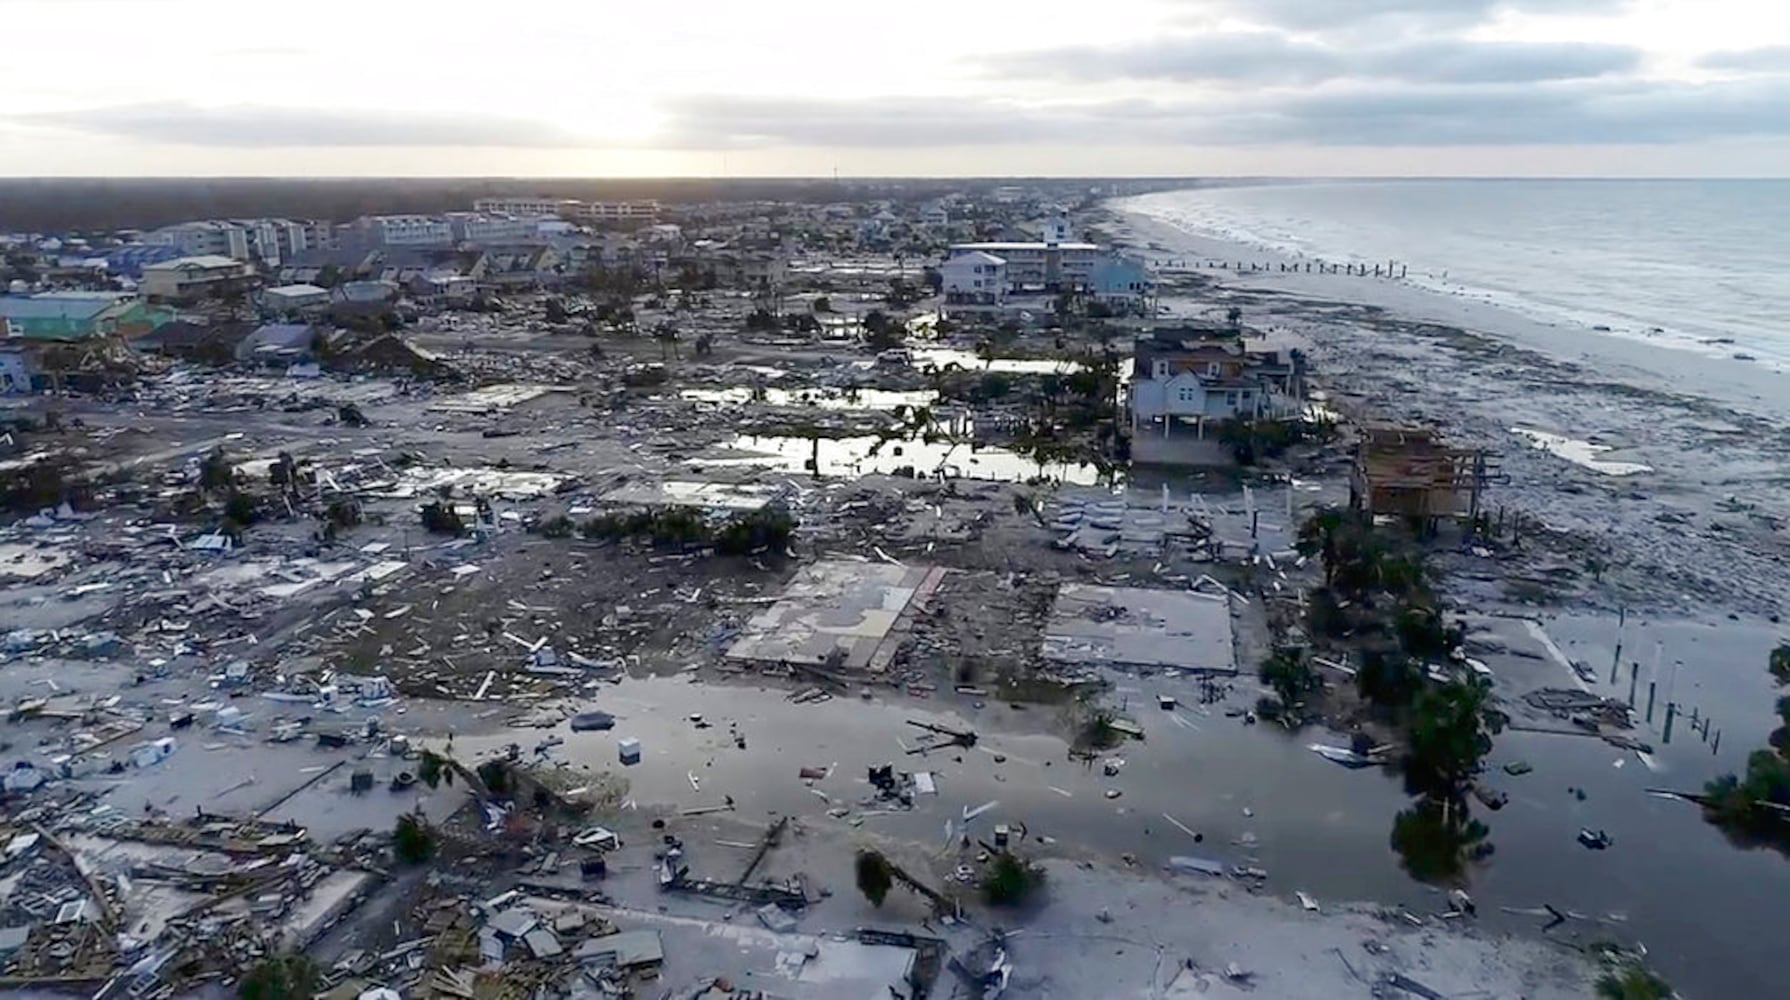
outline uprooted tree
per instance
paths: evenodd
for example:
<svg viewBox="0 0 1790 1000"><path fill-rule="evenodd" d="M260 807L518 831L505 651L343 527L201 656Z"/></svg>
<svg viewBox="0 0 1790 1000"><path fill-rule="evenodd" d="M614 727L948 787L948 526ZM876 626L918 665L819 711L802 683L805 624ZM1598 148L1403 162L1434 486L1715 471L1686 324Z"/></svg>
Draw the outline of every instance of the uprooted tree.
<svg viewBox="0 0 1790 1000"><path fill-rule="evenodd" d="M894 884L894 877L890 863L881 853L874 850L866 849L858 851L855 864L857 886L874 907L880 907Z"/></svg>
<svg viewBox="0 0 1790 1000"><path fill-rule="evenodd" d="M315 963L302 953L268 956L251 967L238 984L238 997L242 1000L309 1000L321 984L321 977Z"/></svg>
<svg viewBox="0 0 1790 1000"><path fill-rule="evenodd" d="M397 819L392 836L394 854L401 863L408 865L421 864L433 856L436 849L435 836L426 819L415 813L407 813Z"/></svg>
<svg viewBox="0 0 1790 1000"><path fill-rule="evenodd" d="M1288 646L1276 649L1259 667L1259 678L1273 690L1282 710L1289 710L1303 699L1305 695L1320 688L1322 683L1311 665L1306 650L1299 647Z"/></svg>
<svg viewBox="0 0 1790 1000"><path fill-rule="evenodd" d="M1028 901L1042 888L1045 880L1044 868L1006 851L996 854L982 885L984 898L990 905L1018 906Z"/></svg>

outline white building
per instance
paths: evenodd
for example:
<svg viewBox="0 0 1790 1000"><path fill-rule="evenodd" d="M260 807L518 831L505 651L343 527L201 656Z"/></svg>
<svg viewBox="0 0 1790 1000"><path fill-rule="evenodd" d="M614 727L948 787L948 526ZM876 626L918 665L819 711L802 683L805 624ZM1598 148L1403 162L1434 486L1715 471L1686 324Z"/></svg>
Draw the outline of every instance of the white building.
<svg viewBox="0 0 1790 1000"><path fill-rule="evenodd" d="M1162 336L1136 343L1133 374L1129 389L1134 429L1158 427L1167 436L1176 425L1193 426L1200 437L1206 436L1208 423L1281 417L1297 410L1302 392L1302 367L1295 353L1246 350L1241 339L1218 331L1204 331L1201 339L1177 340Z"/></svg>
<svg viewBox="0 0 1790 1000"><path fill-rule="evenodd" d="M982 253L998 257L1006 263L1009 290L1056 288L1081 288L1086 286L1103 258L1100 248L1093 243L1006 242L954 243L948 250L946 265L953 258L969 254Z"/></svg>
<svg viewBox="0 0 1790 1000"><path fill-rule="evenodd" d="M657 200L636 200L620 202L592 202L574 203L570 213L578 220L599 222L630 221L649 222L655 220L661 211Z"/></svg>
<svg viewBox="0 0 1790 1000"><path fill-rule="evenodd" d="M526 218L556 217L579 203L574 200L537 197L493 197L476 199L473 204L473 211L478 213L504 215Z"/></svg>
<svg viewBox="0 0 1790 1000"><path fill-rule="evenodd" d="M497 245L534 241L540 234L541 219L537 217L521 217L512 215L475 213L447 213L446 220L451 228L454 242Z"/></svg>
<svg viewBox="0 0 1790 1000"><path fill-rule="evenodd" d="M953 306L998 306L1004 302L1010 286L1007 263L1003 258L986 252L977 251L949 257L939 268L942 279L941 291L945 299L945 309L948 314Z"/></svg>
<svg viewBox="0 0 1790 1000"><path fill-rule="evenodd" d="M239 228L219 220L202 220L176 224L151 231L145 235L145 242L151 245L173 247L188 256L217 255L241 259L246 257L246 235Z"/></svg>
<svg viewBox="0 0 1790 1000"><path fill-rule="evenodd" d="M291 313L315 306L327 305L330 300L330 293L328 289L308 284L295 284L264 289L261 295L262 305L270 311L278 313Z"/></svg>
<svg viewBox="0 0 1790 1000"><path fill-rule="evenodd" d="M185 256L222 256L244 261L258 261L268 266L277 266L305 251L327 245L329 228L326 224L312 220L262 218L199 220L171 225L145 234L145 242L154 245L175 247Z"/></svg>
<svg viewBox="0 0 1790 1000"><path fill-rule="evenodd" d="M1048 243L1067 243L1074 239L1073 226L1066 215L1055 215L1036 220L1024 227L1037 233L1039 240Z"/></svg>
<svg viewBox="0 0 1790 1000"><path fill-rule="evenodd" d="M200 255L147 265L143 268L140 289L145 296L168 300L185 300L248 287L254 276L254 271L245 263L223 255Z"/></svg>
<svg viewBox="0 0 1790 1000"><path fill-rule="evenodd" d="M351 227L368 242L378 246L448 246L455 241L453 227L445 220L425 215L382 215L359 217Z"/></svg>
<svg viewBox="0 0 1790 1000"><path fill-rule="evenodd" d="M940 228L948 226L950 222L949 212L942 202L933 201L922 206L918 214L918 221L920 225L932 228Z"/></svg>

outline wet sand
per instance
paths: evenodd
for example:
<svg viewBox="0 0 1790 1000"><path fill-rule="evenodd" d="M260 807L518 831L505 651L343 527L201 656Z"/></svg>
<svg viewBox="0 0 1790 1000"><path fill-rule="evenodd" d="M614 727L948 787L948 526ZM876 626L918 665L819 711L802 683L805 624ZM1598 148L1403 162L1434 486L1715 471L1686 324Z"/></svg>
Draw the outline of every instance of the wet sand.
<svg viewBox="0 0 1790 1000"><path fill-rule="evenodd" d="M1509 480L1494 487L1489 503L1534 518L1549 531L1554 564L1533 567L1553 592L1546 596L1608 609L1644 607L1700 620L1720 620L1733 611L1759 620L1784 615L1790 596L1790 411L1790 377L1767 368L1534 321L1502 309L1383 279L1312 274L1230 273L1196 268L1164 271L1162 300L1175 314L1218 320L1232 305L1242 308L1246 325L1305 346L1343 409L1380 418L1440 424L1458 443L1492 450ZM1265 253L1186 232L1146 216L1127 213L1109 227L1118 239L1162 260L1269 260ZM1477 588L1468 574L1457 574L1455 596L1463 600L1509 602L1520 596L1497 584ZM1584 568L1592 559L1609 568L1596 581ZM1537 448L1537 437L1564 447ZM1595 467L1608 461L1621 475Z"/></svg>
<svg viewBox="0 0 1790 1000"><path fill-rule="evenodd" d="M1655 718L1635 734L1655 745L1652 771L1636 756L1581 737L1506 732L1495 743L1492 780L1513 797L1501 812L1482 814L1498 852L1471 877L1480 902L1523 909L1550 903L1585 917L1568 925L1644 941L1667 978L1696 996L1780 995L1790 988L1782 963L1757 955L1756 942L1790 936L1790 866L1774 852L1735 847L1691 805L1645 795L1648 787L1698 790L1711 776L1741 768L1773 724L1765 655L1790 633L1781 622L1790 590L1790 374L1725 357L1542 323L1487 303L1384 279L1192 268L1164 273L1163 302L1176 314L1218 322L1232 305L1243 309L1245 324L1306 347L1339 408L1357 415L1441 425L1455 441L1492 449L1509 481L1495 485L1489 503L1545 525L1524 552L1491 560L1445 551L1436 554L1454 608L1539 614L1564 655L1597 667L1599 693L1626 699L1633 669L1640 711L1652 680L1660 698ZM1272 256L1129 213L1109 230L1156 259L1278 262ZM1662 743L1666 700L1710 716L1723 735L1719 748L1680 719L1670 747ZM1584 851L1572 839L1581 826L1608 830L1617 840L1608 852ZM1628 609L1618 681L1608 684L1617 638L1617 608ZM1536 765L1533 774L1511 779L1494 768L1521 758Z"/></svg>

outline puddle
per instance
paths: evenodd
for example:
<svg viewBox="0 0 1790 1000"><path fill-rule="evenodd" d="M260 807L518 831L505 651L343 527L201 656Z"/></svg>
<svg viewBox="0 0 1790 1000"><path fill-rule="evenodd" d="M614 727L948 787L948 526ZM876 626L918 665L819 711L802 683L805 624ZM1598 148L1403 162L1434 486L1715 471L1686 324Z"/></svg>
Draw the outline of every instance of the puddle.
<svg viewBox="0 0 1790 1000"><path fill-rule="evenodd" d="M933 390L902 391L865 388L842 388L824 387L797 389L731 387L717 389L701 388L687 389L680 391L680 398L693 401L726 404L742 404L752 402L781 407L811 407L827 410L892 410L904 406L911 408L931 405L939 398Z"/></svg>
<svg viewBox="0 0 1790 1000"><path fill-rule="evenodd" d="M1020 359L1008 358L982 359L973 351L949 348L923 348L912 351L914 367L922 371L943 370L953 365L963 369L1018 374L1069 374L1083 370L1079 362L1060 359Z"/></svg>
<svg viewBox="0 0 1790 1000"><path fill-rule="evenodd" d="M1248 727L1198 703L1198 684L1189 678L1121 679L1117 700L1129 700L1149 737L1114 751L1126 761L1117 775L1067 758L1064 742L1053 735L995 729L994 718L1019 718L1002 706L976 709L841 698L819 704L793 705L783 691L669 678L629 680L598 688L584 705L616 716L614 731L577 733L564 724L551 731L456 735L455 748L464 757L476 757L516 741L525 753L548 736L563 738L549 759L626 777L639 806L706 807L731 795L742 815L784 814L843 831L851 821L827 817L830 806L848 805L867 833L938 845L947 823L985 837L996 823L1024 822L1035 834L1114 853L1131 852L1152 868L1173 854L1192 853L1234 863L1254 856L1278 878L1333 898L1369 898L1376 887L1402 882L1385 844L1387 823L1404 798L1394 779L1374 771L1343 780L1335 766L1266 727ZM885 762L935 775L937 794L918 796L913 810L888 811L871 801L866 769ZM910 755L921 734L908 720L982 732L978 747ZM1241 808L1266 804L1265 788L1299 790L1257 821ZM640 739L641 763L619 767L617 740ZM1249 830L1260 836L1259 845L1244 851L1230 842ZM1181 707L1169 712L1156 708L1156 693L1172 693ZM808 783L798 776L803 765L828 770L828 777ZM1234 761L1234 766L1188 769L1198 759ZM748 747L737 749L730 736L736 724ZM710 850L696 860L699 869L716 861ZM1204 834L1199 845L1175 825ZM704 718L709 728L697 729L691 716ZM1340 851L1357 864L1336 864Z"/></svg>
<svg viewBox="0 0 1790 1000"><path fill-rule="evenodd" d="M725 446L741 456L691 460L691 465L761 465L796 473L817 472L820 476L849 478L873 474L893 474L908 467L921 474L941 473L948 477L1010 482L1023 482L1044 479L1079 485L1097 485L1101 480L1101 471L1093 464L1042 462L1009 450L947 441L929 443L922 440L887 439L874 435L813 439L805 437L741 435Z"/></svg>
<svg viewBox="0 0 1790 1000"><path fill-rule="evenodd" d="M1582 467L1611 476L1623 476L1652 471L1652 467L1641 463L1604 460L1595 456L1615 450L1612 446L1599 445L1530 428L1512 427L1511 432L1528 439L1534 446Z"/></svg>

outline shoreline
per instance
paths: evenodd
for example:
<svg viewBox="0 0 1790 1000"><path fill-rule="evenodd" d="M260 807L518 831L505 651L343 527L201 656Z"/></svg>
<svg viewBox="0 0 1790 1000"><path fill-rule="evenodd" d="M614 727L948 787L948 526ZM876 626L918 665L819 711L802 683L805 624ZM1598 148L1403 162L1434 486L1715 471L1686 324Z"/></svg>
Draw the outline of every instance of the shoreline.
<svg viewBox="0 0 1790 1000"><path fill-rule="evenodd" d="M1781 393L1782 377L1758 368L1738 383L1717 359L1671 351L1676 380L1657 371L1661 349L1617 338L1547 326L1497 307L1441 296L1407 285L1357 276L1234 272L1188 268L1158 272L1164 310L1176 319L1218 320L1233 306L1243 309L1244 324L1307 349L1322 384L1348 406L1383 419L1438 425L1455 440L1497 454L1507 482L1494 487L1494 504L1509 506L1544 525L1557 562L1543 571L1572 578L1544 607L1646 610L1717 622L1732 614L1778 623L1790 609L1790 484L1780 473L1790 462L1790 394ZM1127 248L1157 244L1176 257L1235 257L1236 245L1124 209L1109 201L1096 227ZM1470 603L1534 604L1470 582L1457 597ZM1611 568L1594 580L1582 570L1592 559Z"/></svg>
<svg viewBox="0 0 1790 1000"><path fill-rule="evenodd" d="M1783 391L1790 370L1768 361L1743 361L1713 355L1667 339L1652 341L1534 318L1512 307L1459 292L1450 292L1406 281L1360 276L1270 271L1241 272L1190 267L1169 270L1163 273L1202 275L1231 287L1280 293L1315 303L1337 303L1375 307L1407 319L1484 332L1567 363L1605 370L1613 377L1657 391L1701 397L1776 421L1790 423L1790 394ZM1150 243L1160 243L1178 250L1172 256L1291 265L1304 259L1208 232L1191 230L1124 204L1128 199L1110 199L1100 204L1122 227L1114 237L1156 259Z"/></svg>

